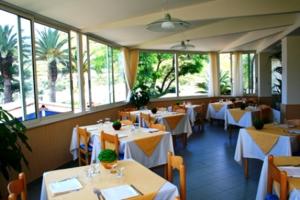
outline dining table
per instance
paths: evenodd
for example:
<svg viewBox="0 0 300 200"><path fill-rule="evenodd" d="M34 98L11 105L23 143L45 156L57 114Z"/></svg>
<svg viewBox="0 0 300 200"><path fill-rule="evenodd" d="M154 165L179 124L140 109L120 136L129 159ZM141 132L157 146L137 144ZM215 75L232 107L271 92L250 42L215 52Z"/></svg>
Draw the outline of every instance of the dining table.
<svg viewBox="0 0 300 200"><path fill-rule="evenodd" d="M233 104L231 101L219 101L221 102L217 102L209 103L208 106L206 115L206 119L208 120L217 119L221 120L225 120L225 113L228 108Z"/></svg>
<svg viewBox="0 0 300 200"><path fill-rule="evenodd" d="M162 124L166 126L166 130L170 132L173 135L184 133L187 133L187 137L190 137L192 134L192 127L190 121L189 115L186 113L180 113L169 111L160 111L160 110L155 113L152 113L151 110L137 110L139 111L134 111L130 112L131 115L136 117L136 121L143 123L140 119L140 113L149 114L150 114L151 117L153 122ZM169 119L171 118L175 118L179 119L174 121L176 121L176 127L174 127L170 124Z"/></svg>
<svg viewBox="0 0 300 200"><path fill-rule="evenodd" d="M133 125L122 125L121 130L114 130L111 121L107 123L90 125L86 126L81 126L81 128L86 128L91 135L90 140L90 144L92 147L91 158L91 162L99 162L98 156L101 151L101 141L100 136L102 131L112 134L117 134L119 138L120 143L119 152L124 155L124 159L133 159L140 163L149 168L157 166L164 165L167 163L167 152L174 152L173 142L172 137L170 132L164 131L160 131L156 129L150 128L136 127ZM73 130L71 142L70 147L70 151L73 156L73 160L76 160L78 157L78 144L77 131L75 127Z"/></svg>
<svg viewBox="0 0 300 200"><path fill-rule="evenodd" d="M264 125L263 129L257 131L254 127L244 128L240 128L235 151L234 160L242 165L244 161L245 176L248 176L248 158L257 159L263 161L268 155L281 156L291 156L293 151L294 152L298 151L299 147L297 139L299 136L296 132L292 132L297 130L284 124L276 124L272 123Z"/></svg>
<svg viewBox="0 0 300 200"><path fill-rule="evenodd" d="M129 197L146 195L150 194L155 200L174 200L179 195L177 187L172 183L161 177L134 160L129 159L129 160L118 161L114 170L105 169L101 164L64 169L49 171L44 173L43 176L40 200L101 200L108 199L112 200L117 199L124 199L122 197ZM94 173L90 173L92 168Z"/></svg>
<svg viewBox="0 0 300 200"><path fill-rule="evenodd" d="M231 108L226 110L225 113L225 120L224 127L226 131L228 128L228 126L232 125L240 127L245 128L251 127L253 124L253 120L257 117L259 117L260 110L259 109L255 107L249 106L243 110L240 108Z"/></svg>
<svg viewBox="0 0 300 200"><path fill-rule="evenodd" d="M284 170L287 172L288 177L288 181L289 189L288 187L289 195L288 200L299 200L300 198L300 157L298 156L275 156L274 159L274 163L281 171ZM264 200L267 194L268 171L268 157L265 157L263 163L258 184L256 196L256 200ZM275 186L274 188L274 192L279 196L279 192ZM293 173L288 173L291 171Z"/></svg>

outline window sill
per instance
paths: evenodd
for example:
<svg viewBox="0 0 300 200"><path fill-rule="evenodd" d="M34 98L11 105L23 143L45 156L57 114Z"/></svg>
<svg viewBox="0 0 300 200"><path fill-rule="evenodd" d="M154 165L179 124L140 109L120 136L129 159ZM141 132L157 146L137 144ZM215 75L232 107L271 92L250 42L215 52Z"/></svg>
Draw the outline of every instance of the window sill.
<svg viewBox="0 0 300 200"><path fill-rule="evenodd" d="M95 107L94 106L91 110L77 113L69 112L47 117L23 122L27 129L30 129L46 125L61 121L78 117L102 111L119 107L126 105L128 103L123 101L124 102L120 102L112 104L103 105Z"/></svg>

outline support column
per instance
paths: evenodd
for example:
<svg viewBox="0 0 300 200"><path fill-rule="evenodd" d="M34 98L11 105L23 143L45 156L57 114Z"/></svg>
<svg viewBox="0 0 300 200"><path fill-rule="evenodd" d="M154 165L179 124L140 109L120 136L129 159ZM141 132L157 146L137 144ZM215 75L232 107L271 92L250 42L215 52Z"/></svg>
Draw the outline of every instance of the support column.
<svg viewBox="0 0 300 200"><path fill-rule="evenodd" d="M257 58L258 62L258 72L257 79L258 77L257 86L258 90L257 90L260 103L267 104L271 104L272 102L271 73L271 65L270 54L266 52L263 52L259 53Z"/></svg>
<svg viewBox="0 0 300 200"><path fill-rule="evenodd" d="M286 120L287 119L300 119L300 66L299 62L300 54L300 36L288 36L282 40L282 68L283 66L282 73L282 103L281 107L282 119Z"/></svg>

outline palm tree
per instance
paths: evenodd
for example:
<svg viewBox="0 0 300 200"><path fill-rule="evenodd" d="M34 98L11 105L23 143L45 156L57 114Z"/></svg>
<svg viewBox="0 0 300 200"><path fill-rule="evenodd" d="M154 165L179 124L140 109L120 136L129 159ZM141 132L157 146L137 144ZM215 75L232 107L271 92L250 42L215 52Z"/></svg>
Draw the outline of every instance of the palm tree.
<svg viewBox="0 0 300 200"><path fill-rule="evenodd" d="M38 31L38 39L36 42L36 52L37 60L47 61L48 67L48 81L50 85L49 88L49 93L50 101L52 102L56 102L56 82L58 75L58 68L57 66L59 63L66 64L68 63L68 50L69 49L64 46L68 43L68 39L61 39L59 32L57 30L50 28L46 28L42 31Z"/></svg>
<svg viewBox="0 0 300 200"><path fill-rule="evenodd" d="M13 74L15 71L15 67L13 64L15 57L17 49L17 34L13 32L13 26L10 26L6 25L4 26L0 26L0 62L1 82L3 82L4 103L8 103L13 101L13 96L12 98L13 90Z"/></svg>

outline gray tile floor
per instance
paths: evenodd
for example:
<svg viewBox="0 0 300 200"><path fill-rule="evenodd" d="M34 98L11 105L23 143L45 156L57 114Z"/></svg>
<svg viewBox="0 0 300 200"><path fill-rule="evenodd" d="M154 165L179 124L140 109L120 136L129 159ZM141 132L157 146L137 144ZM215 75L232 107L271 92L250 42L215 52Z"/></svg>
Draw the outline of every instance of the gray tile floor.
<svg viewBox="0 0 300 200"><path fill-rule="evenodd" d="M253 200L255 197L262 161L252 160L249 161L249 178L245 180L242 166L236 163L233 158L235 149L238 132L236 129L233 136L230 140L227 133L224 130L224 125L215 123L213 125L207 124L204 131L201 133L194 133L188 141L188 145L184 150L181 146L179 142L175 150L177 155L183 156L186 164L187 172L187 199L192 200L220 200L224 199L229 200ZM41 178L28 185L28 195L30 200L39 199L41 183ZM71 162L59 168L66 168L75 166L78 164ZM154 171L162 176L163 172L162 169L155 169ZM176 177L175 178L175 182L177 182Z"/></svg>

